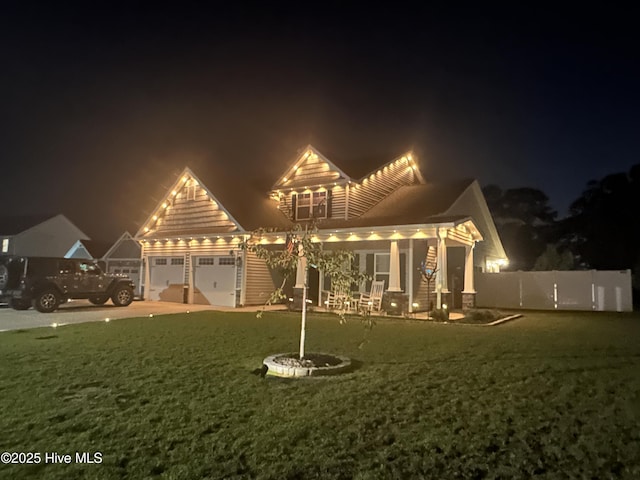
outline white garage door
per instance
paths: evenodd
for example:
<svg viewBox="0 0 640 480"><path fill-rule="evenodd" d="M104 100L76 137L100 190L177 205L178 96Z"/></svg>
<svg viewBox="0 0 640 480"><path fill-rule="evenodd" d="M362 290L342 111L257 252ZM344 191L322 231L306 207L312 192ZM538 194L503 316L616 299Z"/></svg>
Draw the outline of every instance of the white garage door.
<svg viewBox="0 0 640 480"><path fill-rule="evenodd" d="M235 307L236 303L236 273L235 258L232 256L201 256L194 258L194 284L195 288L194 297L194 303L221 306Z"/></svg>
<svg viewBox="0 0 640 480"><path fill-rule="evenodd" d="M138 295L140 291L140 268L137 266L128 266L110 265L108 271L110 273L126 275L131 279L135 286L135 294Z"/></svg>
<svg viewBox="0 0 640 480"><path fill-rule="evenodd" d="M183 303L184 274L184 257L150 257L150 275L149 300L176 302Z"/></svg>

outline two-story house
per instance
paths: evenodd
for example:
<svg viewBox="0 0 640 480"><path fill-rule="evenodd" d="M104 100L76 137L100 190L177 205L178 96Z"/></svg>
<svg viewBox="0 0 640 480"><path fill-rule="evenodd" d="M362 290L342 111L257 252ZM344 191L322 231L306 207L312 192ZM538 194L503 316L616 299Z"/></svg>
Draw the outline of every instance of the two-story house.
<svg viewBox="0 0 640 480"><path fill-rule="evenodd" d="M435 184L424 180L413 152L406 152L362 176L351 176L311 146L307 146L276 181L269 192L257 192L249 187L214 176L205 183L188 168L177 178L137 233L136 238L142 242L146 299L229 306L262 304L275 287L274 277L263 262L238 247L254 230L263 227L272 231L262 236L261 243L284 249L286 233L296 222L308 222L313 216L318 228L314 238L328 248L344 248L354 251L361 270L368 272L376 280L383 280L388 291L406 293L410 308L423 309L427 302L427 290L417 269L429 252L437 262L435 286L438 305L450 301L454 307L475 304L474 270L497 271L507 259L478 182L472 180L446 184ZM327 288L323 273L311 269L309 275L309 297L321 304L321 292ZM361 291L367 291L370 285L361 285Z"/></svg>

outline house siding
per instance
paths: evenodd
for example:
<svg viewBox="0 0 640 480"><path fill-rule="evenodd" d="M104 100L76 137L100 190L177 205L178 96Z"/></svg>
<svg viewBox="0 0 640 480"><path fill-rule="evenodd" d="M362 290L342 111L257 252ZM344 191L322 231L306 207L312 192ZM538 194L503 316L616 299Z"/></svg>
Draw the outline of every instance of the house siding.
<svg viewBox="0 0 640 480"><path fill-rule="evenodd" d="M196 186L195 197L190 198L188 189L193 187L186 183L177 193L171 203L159 217L152 229L155 235L163 235L174 236L185 231L204 231L212 229L228 232L238 230L238 227L216 201L212 199L202 187Z"/></svg>
<svg viewBox="0 0 640 480"><path fill-rule="evenodd" d="M294 204L293 196L299 193L331 190L331 206L328 210L328 214L327 218L345 218L346 207L346 188L342 185L337 185L333 186L329 185L328 186L309 189L293 189L291 192L281 195L279 203L279 208L289 219L294 220L294 214L293 210Z"/></svg>
<svg viewBox="0 0 640 480"><path fill-rule="evenodd" d="M271 271L263 260L259 259L254 253L247 251L245 258L245 268L246 276L245 283L246 287L245 294L245 305L260 305L265 303L276 288Z"/></svg>
<svg viewBox="0 0 640 480"><path fill-rule="evenodd" d="M361 184L352 185L349 192L349 205L348 218L353 218L361 215L394 191L401 186L406 185L411 185L416 183L416 177L411 167L405 162L400 161L389 164L380 170L363 179Z"/></svg>

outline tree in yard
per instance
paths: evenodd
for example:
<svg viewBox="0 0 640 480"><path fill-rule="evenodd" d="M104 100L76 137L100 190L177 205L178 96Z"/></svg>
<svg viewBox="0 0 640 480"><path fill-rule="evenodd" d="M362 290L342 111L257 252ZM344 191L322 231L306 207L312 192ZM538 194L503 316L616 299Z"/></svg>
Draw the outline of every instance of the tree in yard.
<svg viewBox="0 0 640 480"><path fill-rule="evenodd" d="M242 244L242 248L254 254L265 262L269 268L277 270L282 275L282 284L272 292L264 306L277 303L287 298L284 292L285 287L291 278L295 278L300 258L306 259L304 276L299 359L304 359L306 332L306 294L308 286L308 268L315 268L329 277L333 291L347 292L350 301L354 301L350 293L353 285L359 285L370 278L367 274L359 271L354 265L355 255L351 250L324 250L323 243L311 240L318 230L313 222L307 225L296 224L287 234L287 242L283 250L273 250L261 244L261 239L270 232L264 229L257 230ZM346 321L346 309L342 308L338 313L342 322ZM373 322L369 314L363 317L367 326L371 327ZM258 317L262 314L260 310Z"/></svg>

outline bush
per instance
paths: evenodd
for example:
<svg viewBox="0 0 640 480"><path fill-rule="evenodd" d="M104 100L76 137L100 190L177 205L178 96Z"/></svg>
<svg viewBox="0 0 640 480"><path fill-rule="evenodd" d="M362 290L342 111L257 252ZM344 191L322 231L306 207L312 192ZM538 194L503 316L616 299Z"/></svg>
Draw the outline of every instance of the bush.
<svg viewBox="0 0 640 480"><path fill-rule="evenodd" d="M448 309L435 309L431 314L431 318L436 321L445 322L449 320L449 313Z"/></svg>
<svg viewBox="0 0 640 480"><path fill-rule="evenodd" d="M466 311L465 312L465 320L480 323L489 323L502 317L503 315L499 311L487 309L471 309Z"/></svg>

